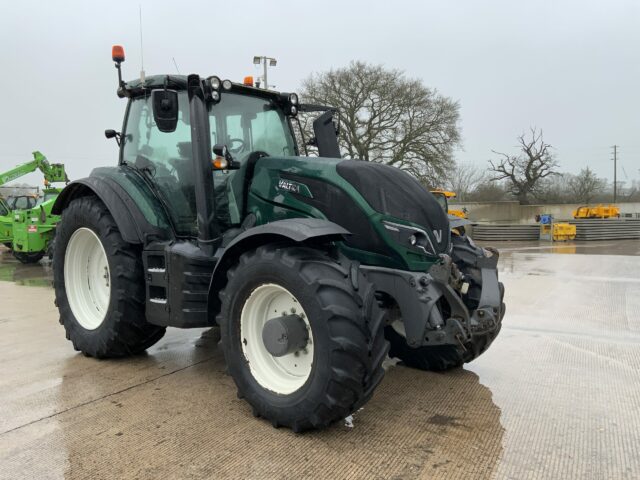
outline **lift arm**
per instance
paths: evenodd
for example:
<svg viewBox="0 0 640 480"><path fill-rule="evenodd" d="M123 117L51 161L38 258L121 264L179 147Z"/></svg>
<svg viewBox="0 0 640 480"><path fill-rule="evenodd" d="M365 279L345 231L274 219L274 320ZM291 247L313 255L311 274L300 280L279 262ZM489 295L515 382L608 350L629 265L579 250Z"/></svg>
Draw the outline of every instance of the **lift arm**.
<svg viewBox="0 0 640 480"><path fill-rule="evenodd" d="M68 178L63 164L50 164L44 155L38 151L33 152L34 160L15 167L5 172L0 173L0 186L35 171L39 169L44 174L45 186L49 187L49 184L57 182L68 182Z"/></svg>

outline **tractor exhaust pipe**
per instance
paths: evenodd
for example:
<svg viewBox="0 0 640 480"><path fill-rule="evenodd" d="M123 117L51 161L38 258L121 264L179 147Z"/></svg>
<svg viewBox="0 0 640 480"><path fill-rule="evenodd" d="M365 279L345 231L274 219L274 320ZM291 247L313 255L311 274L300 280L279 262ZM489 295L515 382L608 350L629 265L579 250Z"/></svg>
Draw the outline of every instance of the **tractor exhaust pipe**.
<svg viewBox="0 0 640 480"><path fill-rule="evenodd" d="M187 82L190 116L193 167L195 186L195 196L197 212L198 236L197 240L200 249L208 255L213 256L220 236L220 232L215 215L215 200L213 186L212 163L212 149L210 141L210 126L203 85L199 75L193 74L188 76Z"/></svg>

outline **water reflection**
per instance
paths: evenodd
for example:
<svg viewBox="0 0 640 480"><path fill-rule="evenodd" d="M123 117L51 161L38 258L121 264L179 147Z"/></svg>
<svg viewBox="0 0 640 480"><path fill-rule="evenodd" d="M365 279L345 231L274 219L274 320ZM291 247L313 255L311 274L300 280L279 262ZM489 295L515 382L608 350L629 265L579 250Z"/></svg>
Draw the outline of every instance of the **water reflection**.
<svg viewBox="0 0 640 480"><path fill-rule="evenodd" d="M53 283L53 274L50 263L46 260L41 260L41 262L32 264L22 264L7 250L3 248L0 252L0 281L4 281L13 282L19 285L30 286L45 286L50 287Z"/></svg>
<svg viewBox="0 0 640 480"><path fill-rule="evenodd" d="M476 242L484 246L492 246L498 248L502 256L507 256L515 252L532 252L558 254L580 254L603 255L640 255L640 239L627 239L623 240L599 241L574 241L560 242L538 241L530 241Z"/></svg>

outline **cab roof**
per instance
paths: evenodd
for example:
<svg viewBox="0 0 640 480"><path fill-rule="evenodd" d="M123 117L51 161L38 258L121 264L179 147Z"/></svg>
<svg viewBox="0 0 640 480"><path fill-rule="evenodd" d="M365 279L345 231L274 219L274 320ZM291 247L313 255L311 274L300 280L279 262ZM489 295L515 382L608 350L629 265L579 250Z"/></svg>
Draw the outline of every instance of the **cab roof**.
<svg viewBox="0 0 640 480"><path fill-rule="evenodd" d="M170 74L168 75L152 75L146 77L144 83L138 78L125 83L126 96L134 97L146 94L154 89L163 88L165 84L165 79L167 82L167 88L178 90L187 90L187 75L176 75ZM239 83L232 82L232 87L230 91L247 95L252 95L276 99L282 94L276 91L257 88ZM204 80L207 77L200 77Z"/></svg>

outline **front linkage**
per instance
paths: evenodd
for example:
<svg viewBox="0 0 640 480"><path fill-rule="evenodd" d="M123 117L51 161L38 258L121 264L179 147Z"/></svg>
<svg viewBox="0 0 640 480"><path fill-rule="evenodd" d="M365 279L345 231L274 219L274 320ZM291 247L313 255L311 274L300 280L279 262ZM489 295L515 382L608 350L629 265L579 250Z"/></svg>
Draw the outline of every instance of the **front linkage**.
<svg viewBox="0 0 640 480"><path fill-rule="evenodd" d="M379 290L396 299L398 308L396 318L391 314L388 319L387 336L391 343L391 353L410 365L425 369L445 369L470 361L483 352L499 332L505 309L502 299L504 290L498 279L497 266L499 255L496 250L478 248L467 236L458 236L453 239L454 244L451 256L445 254L426 272L413 272L377 267L363 266L362 269ZM417 356L421 358L419 362L411 361ZM445 362L435 357L448 357Z"/></svg>

